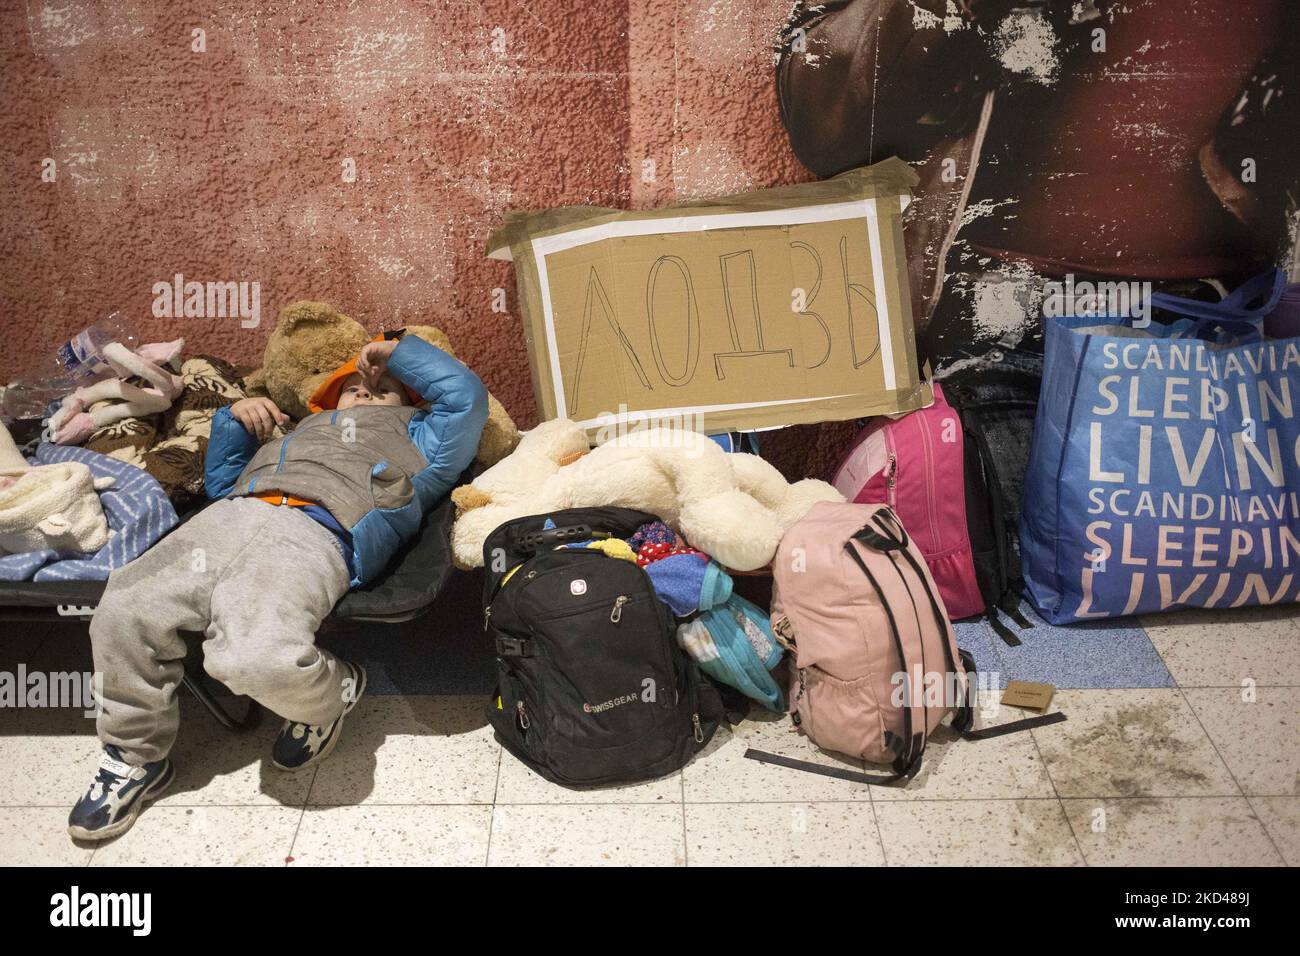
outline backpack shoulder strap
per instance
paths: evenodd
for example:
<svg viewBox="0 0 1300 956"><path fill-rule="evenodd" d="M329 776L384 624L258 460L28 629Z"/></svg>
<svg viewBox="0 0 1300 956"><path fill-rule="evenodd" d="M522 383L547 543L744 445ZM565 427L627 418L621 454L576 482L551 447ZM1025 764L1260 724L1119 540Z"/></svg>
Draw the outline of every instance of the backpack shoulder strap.
<svg viewBox="0 0 1300 956"><path fill-rule="evenodd" d="M915 771L910 774L902 774L897 772L890 774L870 774L845 767L830 766L748 748L744 755L746 759L835 778L872 785L890 785L914 775Z"/></svg>
<svg viewBox="0 0 1300 956"><path fill-rule="evenodd" d="M912 712L916 704L909 700L910 686L904 682L903 735L901 739L887 730L883 741L896 755L893 764L894 775L889 780L910 779L919 770L927 739L926 734L927 720L922 714L919 731L915 729ZM854 540L863 540L883 551L899 548L906 545L865 528L844 544L844 548L879 595L889 623L890 633L904 674L910 674L911 670L896 619L876 578L854 545Z"/></svg>
<svg viewBox="0 0 1300 956"><path fill-rule="evenodd" d="M1042 726L1046 726L1062 722L1067 719L1066 714L1057 712L1050 714L1027 718L977 730L964 730L961 735L963 739L975 741L989 739Z"/></svg>

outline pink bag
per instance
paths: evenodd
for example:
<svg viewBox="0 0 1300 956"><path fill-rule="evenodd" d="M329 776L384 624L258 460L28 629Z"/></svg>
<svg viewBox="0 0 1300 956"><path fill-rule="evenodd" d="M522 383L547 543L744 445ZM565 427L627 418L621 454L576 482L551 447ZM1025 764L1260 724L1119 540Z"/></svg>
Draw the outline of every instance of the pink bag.
<svg viewBox="0 0 1300 956"><path fill-rule="evenodd" d="M831 482L851 503L886 503L894 510L925 558L951 618L957 620L981 614L986 609L976 578L966 517L963 435L960 417L945 401L940 385L934 385L935 404L895 420L879 416L864 428L839 465Z"/></svg>
<svg viewBox="0 0 1300 956"><path fill-rule="evenodd" d="M887 782L915 775L928 738L950 711L956 731L968 731L972 722L974 660L958 649L955 636L924 560L892 510L886 506L820 502L784 535L773 563L772 630L791 654L788 699L793 722L820 747L874 762L891 762L894 774L865 782Z"/></svg>

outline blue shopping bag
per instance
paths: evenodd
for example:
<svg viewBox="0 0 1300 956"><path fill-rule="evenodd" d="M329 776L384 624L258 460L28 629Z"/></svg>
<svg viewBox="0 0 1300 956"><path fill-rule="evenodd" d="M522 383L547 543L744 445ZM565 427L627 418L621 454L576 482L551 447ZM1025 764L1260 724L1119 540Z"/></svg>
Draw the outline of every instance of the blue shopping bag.
<svg viewBox="0 0 1300 956"><path fill-rule="evenodd" d="M1029 597L1047 621L1061 623L1190 607L1234 607L1300 600L1300 338L1264 339L1261 322L1280 297L1286 281L1280 269L1247 282L1222 302L1211 304L1156 294L1151 303L1180 317L1171 324L1135 328L1130 319L1076 316L1046 320L1044 377L1023 493L1020 533L1023 571Z"/></svg>

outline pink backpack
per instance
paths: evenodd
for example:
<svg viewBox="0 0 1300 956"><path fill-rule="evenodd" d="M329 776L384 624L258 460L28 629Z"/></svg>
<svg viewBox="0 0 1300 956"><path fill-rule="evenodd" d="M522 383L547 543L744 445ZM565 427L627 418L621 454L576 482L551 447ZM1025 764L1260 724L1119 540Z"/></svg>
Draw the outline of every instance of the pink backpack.
<svg viewBox="0 0 1300 956"><path fill-rule="evenodd" d="M974 660L958 647L942 602L920 552L888 506L820 502L783 537L773 563L772 630L791 655L788 700L793 722L820 747L873 762L892 762L894 774L865 782L887 782L915 775L929 736L951 711L955 730L967 731L972 723Z"/></svg>
<svg viewBox="0 0 1300 956"><path fill-rule="evenodd" d="M895 512L924 557L951 618L957 620L982 614L985 608L976 577L966 517L963 435L959 414L947 404L939 385L934 385L935 404L895 420L883 417L874 419L862 431L837 468L831 483L852 503L887 503Z"/></svg>

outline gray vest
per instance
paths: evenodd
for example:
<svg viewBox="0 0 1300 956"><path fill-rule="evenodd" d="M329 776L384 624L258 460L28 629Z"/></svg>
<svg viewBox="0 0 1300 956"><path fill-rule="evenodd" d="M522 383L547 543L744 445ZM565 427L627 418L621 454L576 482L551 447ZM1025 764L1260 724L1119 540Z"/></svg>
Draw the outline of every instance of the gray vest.
<svg viewBox="0 0 1300 956"><path fill-rule="evenodd" d="M230 496L276 492L321 503L349 532L370 510L398 508L412 501L414 490L411 478L429 465L409 436L408 423L418 409L408 406L360 406L345 410L327 410L308 416L285 438L262 445L242 472Z"/></svg>

